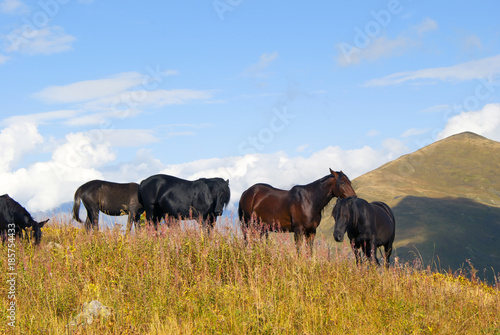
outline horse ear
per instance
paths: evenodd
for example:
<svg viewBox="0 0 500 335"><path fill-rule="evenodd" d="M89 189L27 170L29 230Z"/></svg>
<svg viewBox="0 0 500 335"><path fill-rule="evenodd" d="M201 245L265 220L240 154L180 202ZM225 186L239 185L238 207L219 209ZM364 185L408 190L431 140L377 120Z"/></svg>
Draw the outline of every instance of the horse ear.
<svg viewBox="0 0 500 335"><path fill-rule="evenodd" d="M39 227L42 228L45 224L46 223L50 220L48 219L44 221L38 223Z"/></svg>
<svg viewBox="0 0 500 335"><path fill-rule="evenodd" d="M329 169L329 170L332 175L336 176L336 172L334 171L330 168Z"/></svg>

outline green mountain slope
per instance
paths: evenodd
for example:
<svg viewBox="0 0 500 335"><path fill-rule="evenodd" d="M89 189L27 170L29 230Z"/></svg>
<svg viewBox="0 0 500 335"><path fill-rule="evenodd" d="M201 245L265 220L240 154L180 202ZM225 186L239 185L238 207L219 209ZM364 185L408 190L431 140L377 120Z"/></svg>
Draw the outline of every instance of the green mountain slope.
<svg viewBox="0 0 500 335"><path fill-rule="evenodd" d="M353 185L359 197L372 201L377 200L386 202L392 207L397 221L395 247L396 255L407 262L420 258L424 265L430 265L445 269L455 270L464 266L468 260L485 277L492 281L494 272L500 273L500 143L485 138L474 133L466 132L441 140L408 155L403 156L353 180ZM318 231L328 239L332 237L334 222L330 215L334 204L330 203L324 211L324 218Z"/></svg>

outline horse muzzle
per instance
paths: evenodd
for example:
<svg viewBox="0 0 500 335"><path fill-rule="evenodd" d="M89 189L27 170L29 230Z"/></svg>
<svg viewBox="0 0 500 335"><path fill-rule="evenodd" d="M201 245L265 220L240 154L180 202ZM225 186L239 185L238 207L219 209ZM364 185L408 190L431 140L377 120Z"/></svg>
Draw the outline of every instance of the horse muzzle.
<svg viewBox="0 0 500 335"><path fill-rule="evenodd" d="M339 233L335 233L334 231L334 238L336 242L342 242L344 238L344 234Z"/></svg>

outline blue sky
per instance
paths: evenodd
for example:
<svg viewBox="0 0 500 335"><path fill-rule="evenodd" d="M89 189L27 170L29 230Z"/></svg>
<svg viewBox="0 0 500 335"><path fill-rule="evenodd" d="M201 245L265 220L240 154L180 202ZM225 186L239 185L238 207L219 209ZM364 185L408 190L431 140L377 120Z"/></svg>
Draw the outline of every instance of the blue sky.
<svg viewBox="0 0 500 335"><path fill-rule="evenodd" d="M464 1L442 2L400 0L342 3L330 1L248 1L242 0L166 1L0 0L0 193L8 193L32 211L49 210L71 200L77 187L90 179L104 179L117 182L140 181L153 174L166 173L189 179L217 176L231 179L232 207L246 188L257 182L267 182L282 188L307 183L326 175L329 169L342 170L352 179L383 164L454 133L469 130L500 141L500 6L497 1L483 1L479 5Z"/></svg>

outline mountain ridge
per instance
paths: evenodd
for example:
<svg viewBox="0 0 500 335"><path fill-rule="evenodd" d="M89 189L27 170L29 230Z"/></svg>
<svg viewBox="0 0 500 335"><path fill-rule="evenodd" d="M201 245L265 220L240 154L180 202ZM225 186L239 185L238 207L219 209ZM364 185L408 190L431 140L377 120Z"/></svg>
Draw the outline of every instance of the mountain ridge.
<svg viewBox="0 0 500 335"><path fill-rule="evenodd" d="M371 201L384 201L393 209L396 219L395 256L405 261L413 261L417 259L424 264L452 271L469 266L479 269L488 281L498 280L500 269L500 172L500 143L471 132L466 132L451 136L435 142L412 153L404 155L373 170L353 180L352 185L359 197ZM333 200L323 211L323 219L317 232L327 240L333 241L332 234L334 227L334 221L330 214L335 203Z"/></svg>

